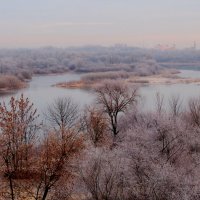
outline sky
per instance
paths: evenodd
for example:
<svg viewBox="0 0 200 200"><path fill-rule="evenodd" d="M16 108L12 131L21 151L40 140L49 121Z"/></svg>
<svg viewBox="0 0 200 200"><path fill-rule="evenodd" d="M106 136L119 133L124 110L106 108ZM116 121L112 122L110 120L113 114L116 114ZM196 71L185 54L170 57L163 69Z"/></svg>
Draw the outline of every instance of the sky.
<svg viewBox="0 0 200 200"><path fill-rule="evenodd" d="M0 48L37 47L48 46L65 47L72 46L95 45L103 45L108 46L116 44L125 44L132 46L152 47L158 44L164 44L173 45L174 43L181 48L192 46L195 40L200 47L200 0L0 0Z"/></svg>

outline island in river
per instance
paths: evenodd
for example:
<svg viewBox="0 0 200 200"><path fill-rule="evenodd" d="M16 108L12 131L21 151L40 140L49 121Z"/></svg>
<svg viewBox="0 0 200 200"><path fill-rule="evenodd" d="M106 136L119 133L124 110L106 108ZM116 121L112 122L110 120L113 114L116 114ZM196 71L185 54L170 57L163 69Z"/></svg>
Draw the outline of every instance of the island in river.
<svg viewBox="0 0 200 200"><path fill-rule="evenodd" d="M96 73L90 73L86 75L83 75L80 80L71 81L58 83L54 85L54 86L62 88L74 89L78 88L79 89L91 89L95 87L98 84L106 80L122 80L126 82L127 83L140 85L144 86L144 85L165 84L181 84L196 83L200 83L200 78L187 77L183 77L179 76L180 71L164 71L163 73L159 74L152 75L146 76L141 76L135 75L132 73L128 74L128 72L125 76L125 72L123 75L117 76L116 71L115 73L111 73L110 72L109 77L107 73Z"/></svg>

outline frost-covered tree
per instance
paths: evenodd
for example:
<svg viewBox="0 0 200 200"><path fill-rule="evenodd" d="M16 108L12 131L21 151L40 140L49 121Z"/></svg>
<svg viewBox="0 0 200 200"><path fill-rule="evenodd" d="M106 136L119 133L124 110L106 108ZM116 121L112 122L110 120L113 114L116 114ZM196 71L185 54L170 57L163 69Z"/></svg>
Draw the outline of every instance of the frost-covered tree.
<svg viewBox="0 0 200 200"><path fill-rule="evenodd" d="M118 124L119 117L120 113L125 113L129 107L135 103L137 98L137 89L130 90L127 85L126 85L121 82L109 81L96 88L95 93L96 91L97 98L97 102L100 106L102 109L102 111L106 113L109 119L110 127L114 137L119 133Z"/></svg>

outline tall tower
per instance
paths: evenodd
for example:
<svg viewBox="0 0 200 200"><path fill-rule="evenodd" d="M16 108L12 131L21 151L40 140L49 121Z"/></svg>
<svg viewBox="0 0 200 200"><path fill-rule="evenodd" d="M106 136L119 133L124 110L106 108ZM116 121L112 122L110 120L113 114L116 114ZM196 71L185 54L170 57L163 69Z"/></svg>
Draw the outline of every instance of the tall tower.
<svg viewBox="0 0 200 200"><path fill-rule="evenodd" d="M196 42L195 40L194 42L193 48L195 51L197 47Z"/></svg>

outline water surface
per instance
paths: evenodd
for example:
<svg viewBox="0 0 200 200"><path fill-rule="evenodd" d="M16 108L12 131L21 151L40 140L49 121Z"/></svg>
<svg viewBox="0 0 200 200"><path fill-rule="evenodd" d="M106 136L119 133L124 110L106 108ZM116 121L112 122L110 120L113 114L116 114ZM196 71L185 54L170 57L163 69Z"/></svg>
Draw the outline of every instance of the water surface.
<svg viewBox="0 0 200 200"><path fill-rule="evenodd" d="M11 96L19 97L22 93L32 101L38 109L39 113L41 113L45 111L48 105L50 105L56 98L61 97L71 97L74 102L80 105L80 107L84 107L84 105L88 105L92 103L94 99L94 95L90 92L85 90L77 89L67 89L52 87L56 83L68 81L79 80L82 75L76 74L62 74L64 75L59 75L39 76L33 77L29 87L18 91L13 94L0 95L0 101L8 102ZM196 83L192 83L188 84L162 84L156 85L144 86L139 89L139 92L142 97L142 105L144 109L153 109L155 106L155 98L157 91L163 95L164 95L166 104L167 104L168 100L171 96L180 96L183 102L183 105L186 106L186 102L192 97L200 96L200 85ZM180 76L185 77L200 78L200 71L185 70L181 70Z"/></svg>
<svg viewBox="0 0 200 200"><path fill-rule="evenodd" d="M140 89L140 93L144 100L143 101L143 107L146 109L151 109L151 110L155 108L155 101L156 93L160 93L164 97L164 101L167 107L170 98L174 96L177 97L178 95L182 102L183 107L187 107L187 104L189 100L193 97L200 97L200 87L199 83L190 83L188 84L162 84L145 86L141 88ZM200 78L200 71L186 70L181 70L181 72L179 76L187 78Z"/></svg>
<svg viewBox="0 0 200 200"><path fill-rule="evenodd" d="M52 85L61 82L79 80L81 75L77 74L63 74L61 75L57 75L39 76L35 76L29 84L29 87L18 91L12 94L1 95L0 98L0 102L4 101L7 103L9 100L11 96L15 96L17 99L23 93L25 97L27 97L33 102L39 113L41 113L45 112L46 108L53 103L54 100L59 97L69 97L74 101L72 102L76 103L82 107L89 104L93 101L93 95L88 91L77 89L67 89L55 87L52 87Z"/></svg>

